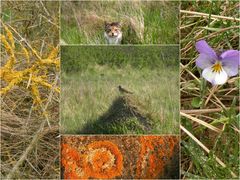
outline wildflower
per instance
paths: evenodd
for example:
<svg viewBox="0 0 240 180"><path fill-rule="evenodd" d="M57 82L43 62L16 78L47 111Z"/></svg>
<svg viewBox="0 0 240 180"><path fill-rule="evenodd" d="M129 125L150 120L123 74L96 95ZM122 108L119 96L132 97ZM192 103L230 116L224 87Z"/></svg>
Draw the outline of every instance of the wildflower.
<svg viewBox="0 0 240 180"><path fill-rule="evenodd" d="M238 74L239 61L240 51L236 50L228 50L224 52L219 55L209 46L205 40L201 40L196 43L196 48L197 50L200 54L198 58L196 59L196 63L197 67L203 69L202 76L208 81L212 83L212 85L219 85L223 84L227 81L228 77L234 76Z"/></svg>

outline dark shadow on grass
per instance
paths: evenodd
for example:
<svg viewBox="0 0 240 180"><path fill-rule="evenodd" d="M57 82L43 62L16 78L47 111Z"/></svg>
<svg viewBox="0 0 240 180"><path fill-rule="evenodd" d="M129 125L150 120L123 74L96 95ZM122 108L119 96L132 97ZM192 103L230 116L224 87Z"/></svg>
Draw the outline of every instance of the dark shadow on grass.
<svg viewBox="0 0 240 180"><path fill-rule="evenodd" d="M164 173L165 177L159 177L159 179L179 179L180 177L180 172L179 151L179 143L176 143L173 151L173 155L171 156L168 165L167 163L164 169Z"/></svg>
<svg viewBox="0 0 240 180"><path fill-rule="evenodd" d="M94 123L87 123L79 133L84 134L122 134L129 133L142 134L149 133L150 130L151 132L153 121L150 114L145 111L143 107L133 96L134 95L122 95L118 97L117 97L112 103L107 112L106 112L96 120L95 119ZM93 122L94 121L87 121L89 122Z"/></svg>

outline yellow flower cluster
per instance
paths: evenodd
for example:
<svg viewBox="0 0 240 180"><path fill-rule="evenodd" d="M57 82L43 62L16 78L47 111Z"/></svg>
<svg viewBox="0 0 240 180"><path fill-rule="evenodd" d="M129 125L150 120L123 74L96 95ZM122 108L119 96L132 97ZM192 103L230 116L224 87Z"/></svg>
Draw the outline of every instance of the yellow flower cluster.
<svg viewBox="0 0 240 180"><path fill-rule="evenodd" d="M44 58L41 57L38 52L29 45L26 47L19 40L18 44L15 42L13 34L10 29L7 25L3 24L4 31L0 36L1 43L2 49L2 53L5 53L5 55L1 57L7 59L2 62L6 63L1 67L0 72L0 78L4 85L3 84L0 91L0 95L6 95L9 91L15 87L19 87L23 88L31 93L33 100L34 105L41 105L43 100L42 100L39 89L40 87L50 89L54 88L54 90L59 93L61 88L56 87L55 89L48 78L49 73L53 68L56 73L60 68L60 60L58 56L59 51L58 47L53 48L51 52ZM24 57L22 58L17 58L20 53ZM24 58L25 60L27 65L24 66ZM14 29L11 27L12 31Z"/></svg>

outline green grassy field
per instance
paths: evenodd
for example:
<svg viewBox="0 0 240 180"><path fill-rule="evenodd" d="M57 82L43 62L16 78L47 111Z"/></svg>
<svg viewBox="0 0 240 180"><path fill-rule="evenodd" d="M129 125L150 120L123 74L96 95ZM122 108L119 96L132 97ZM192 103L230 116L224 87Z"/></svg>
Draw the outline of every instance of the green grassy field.
<svg viewBox="0 0 240 180"><path fill-rule="evenodd" d="M62 82L61 87L62 91L61 100L61 125L63 133L74 134L78 133L123 134L127 133L138 134L179 134L179 120L178 65L178 46L169 47L151 46L120 47L106 46L99 47L89 46L68 47L62 47ZM142 123L138 118L134 116L115 121L111 120L119 119L116 116L126 115L126 110L119 112L123 106L127 106L133 110L137 107L138 111L142 116L147 118L146 122L150 125L146 129L146 124ZM124 95L120 94L117 88L119 84L135 93L132 95ZM121 104L121 99L127 99L128 104Z"/></svg>
<svg viewBox="0 0 240 180"><path fill-rule="evenodd" d="M123 38L122 44L178 44L178 8L179 4L178 2L142 1L119 1L114 1L71 2L62 2L61 31L61 39L62 43L71 44L106 44L103 34L104 32L104 21L110 22L117 21L122 24Z"/></svg>
<svg viewBox="0 0 240 180"><path fill-rule="evenodd" d="M239 178L239 124L239 76L231 77L225 84L213 86L201 76L202 70L196 67L196 59L199 54L196 50L195 45L196 41L203 39L216 51L219 52L232 49L239 50L239 3L236 1L213 1L209 2L197 1L182 2L181 25L180 24L181 34L181 67L180 71L181 77L180 85L181 95L181 127L182 131L181 136L181 160L182 158L181 169L182 179L235 179Z"/></svg>

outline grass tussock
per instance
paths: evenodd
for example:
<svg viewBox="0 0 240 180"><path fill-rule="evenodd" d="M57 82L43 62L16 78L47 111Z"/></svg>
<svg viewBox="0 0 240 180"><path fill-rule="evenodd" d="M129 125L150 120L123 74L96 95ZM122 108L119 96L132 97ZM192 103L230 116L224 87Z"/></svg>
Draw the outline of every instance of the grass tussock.
<svg viewBox="0 0 240 180"><path fill-rule="evenodd" d="M58 106L60 89L59 88L59 69L60 67L59 50L57 46L58 32L58 7L56 3L44 2L33 2L30 4L26 2L3 1L2 3L1 24L3 28L1 32L1 69L0 73L1 83L1 146L1 176L3 179L22 178L34 179L43 177L48 178L58 178L59 174L58 161L58 128Z"/></svg>
<svg viewBox="0 0 240 180"><path fill-rule="evenodd" d="M104 21L111 22L117 21L121 23L123 34L123 44L174 44L178 43L178 32L177 28L178 24L178 2L154 1L85 1L81 2L62 2L62 16L61 21L62 27L61 34L62 42L66 44L106 44L103 34L104 32Z"/></svg>
<svg viewBox="0 0 240 180"><path fill-rule="evenodd" d="M182 2L181 9L181 66L180 72L181 76L181 115L182 143L182 149L181 153L182 161L181 169L183 179L193 178L214 179L230 179L239 177L239 76L231 77L224 85L213 86L203 78L201 76L202 71L195 66L195 61L198 56L195 46L196 41L202 39L206 40L212 48L219 52L232 49L239 50L239 4L235 1L215 1L209 2L197 1L199 2L192 1L190 2Z"/></svg>
<svg viewBox="0 0 240 180"><path fill-rule="evenodd" d="M109 134L126 133L130 132L134 133L134 131L140 133L144 133L144 131L149 131L154 127L150 127L153 125L151 114L148 114L141 104L131 95L122 95L113 100L113 101L107 112L100 116L98 120L97 120L92 124L87 124L80 133L95 134L99 133L102 134Z"/></svg>

